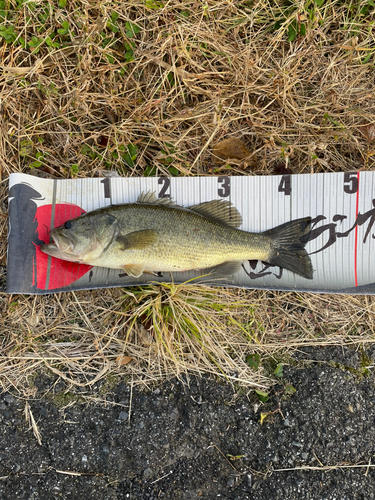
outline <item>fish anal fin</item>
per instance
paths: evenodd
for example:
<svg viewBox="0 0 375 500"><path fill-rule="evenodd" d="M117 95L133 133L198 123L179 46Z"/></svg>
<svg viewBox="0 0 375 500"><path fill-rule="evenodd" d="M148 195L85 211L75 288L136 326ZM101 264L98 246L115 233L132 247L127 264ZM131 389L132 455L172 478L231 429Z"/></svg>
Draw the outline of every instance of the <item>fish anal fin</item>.
<svg viewBox="0 0 375 500"><path fill-rule="evenodd" d="M143 273L145 268L144 264L131 264L127 265L124 265L122 268L125 272L128 275L136 278L140 277Z"/></svg>
<svg viewBox="0 0 375 500"><path fill-rule="evenodd" d="M115 240L123 245L122 250L135 249L141 249L146 247L150 245L155 242L157 236L157 232L153 230L142 230L138 231L132 232L125 235L118 235Z"/></svg>
<svg viewBox="0 0 375 500"><path fill-rule="evenodd" d="M242 225L242 217L240 213L234 205L230 202L226 200L213 200L208 202L204 202L200 204L188 207L192 211L201 215L208 219L223 225L225 225L237 228Z"/></svg>
<svg viewBox="0 0 375 500"><path fill-rule="evenodd" d="M201 270L202 273L220 277L225 276L230 276L236 274L240 270L242 265L242 261L229 261L212 267Z"/></svg>

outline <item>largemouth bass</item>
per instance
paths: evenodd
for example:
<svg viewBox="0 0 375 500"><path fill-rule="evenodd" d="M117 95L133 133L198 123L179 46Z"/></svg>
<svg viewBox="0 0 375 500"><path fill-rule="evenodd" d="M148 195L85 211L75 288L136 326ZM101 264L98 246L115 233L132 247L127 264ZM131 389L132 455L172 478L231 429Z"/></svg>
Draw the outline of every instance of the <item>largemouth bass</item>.
<svg viewBox="0 0 375 500"><path fill-rule="evenodd" d="M311 218L307 217L289 222L262 233L252 233L237 229L242 223L241 213L228 201L215 200L186 208L175 205L169 198L157 199L154 193L142 193L136 202L122 205L114 205L98 209L66 222L50 232L53 242L41 246L41 250L47 254L65 260L96 266L124 270L127 275L138 277L145 273L170 272L198 270L220 276L233 275L239 271L244 260L260 260L289 270L308 279L312 279L313 273L311 262L305 248L309 235Z"/></svg>

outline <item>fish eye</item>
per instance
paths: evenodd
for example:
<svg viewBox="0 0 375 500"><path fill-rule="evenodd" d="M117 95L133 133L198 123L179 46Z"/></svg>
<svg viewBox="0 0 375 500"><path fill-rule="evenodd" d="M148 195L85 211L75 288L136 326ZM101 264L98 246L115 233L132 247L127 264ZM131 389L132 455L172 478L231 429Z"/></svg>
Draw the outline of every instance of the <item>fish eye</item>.
<svg viewBox="0 0 375 500"><path fill-rule="evenodd" d="M69 229L72 227L72 223L69 221L67 221L66 223L65 221L64 228Z"/></svg>

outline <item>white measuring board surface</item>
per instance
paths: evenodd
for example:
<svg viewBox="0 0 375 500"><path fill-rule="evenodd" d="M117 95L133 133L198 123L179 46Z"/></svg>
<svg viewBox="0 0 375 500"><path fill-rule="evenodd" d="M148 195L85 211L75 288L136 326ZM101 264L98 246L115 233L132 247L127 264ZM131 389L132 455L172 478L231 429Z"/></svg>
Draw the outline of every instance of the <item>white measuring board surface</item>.
<svg viewBox="0 0 375 500"><path fill-rule="evenodd" d="M159 197L171 197L178 205L186 207L215 199L230 200L243 216L242 231L261 232L292 220L308 216L312 217L311 234L305 249L310 255L314 271L312 281L286 270L257 261L245 261L236 275L219 279L205 278L205 282L214 285L304 291L375 294L375 172L334 173L269 176L232 176L181 178L158 177L136 178L97 178L62 180L41 179L23 174L11 174L9 182L9 221L7 287L7 293L43 294L63 291L144 284L171 281L181 283L201 276L203 272L164 273L159 277L143 275L139 278L123 276L123 271L89 266L64 261L45 255L40 249L40 245L49 242L49 231L68 220L95 209L109 205L135 202L142 192L153 191Z"/></svg>

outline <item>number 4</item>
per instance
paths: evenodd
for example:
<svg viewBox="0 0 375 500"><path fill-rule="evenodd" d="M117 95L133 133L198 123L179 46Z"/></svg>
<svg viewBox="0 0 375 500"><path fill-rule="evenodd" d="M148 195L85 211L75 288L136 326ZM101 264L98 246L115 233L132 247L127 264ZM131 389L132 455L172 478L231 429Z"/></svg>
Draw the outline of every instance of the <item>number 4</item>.
<svg viewBox="0 0 375 500"><path fill-rule="evenodd" d="M289 196L291 193L291 176L289 175L283 175L280 182L278 189L278 192L284 192L284 194Z"/></svg>

